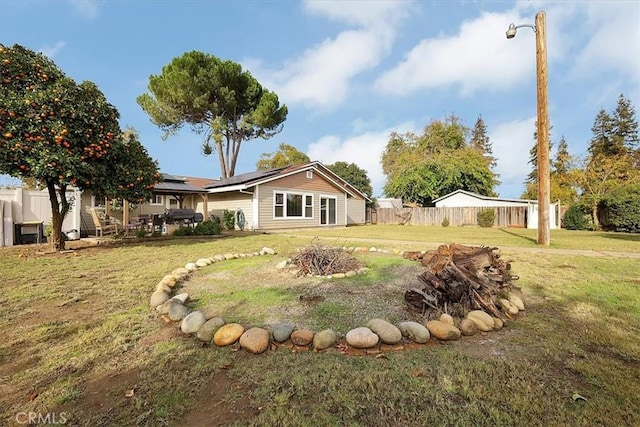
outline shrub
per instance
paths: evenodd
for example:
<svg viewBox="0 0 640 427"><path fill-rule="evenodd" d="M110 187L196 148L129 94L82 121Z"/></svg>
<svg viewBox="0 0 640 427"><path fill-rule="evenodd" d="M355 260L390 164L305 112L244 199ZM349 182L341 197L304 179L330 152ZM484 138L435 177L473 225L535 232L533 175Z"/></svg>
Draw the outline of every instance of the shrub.
<svg viewBox="0 0 640 427"><path fill-rule="evenodd" d="M450 222L448 218L449 217L445 217L442 221L441 223L442 227L448 227L450 224Z"/></svg>
<svg viewBox="0 0 640 427"><path fill-rule="evenodd" d="M626 186L620 187L614 190L605 197L599 204L599 216L601 220L603 228L609 231L627 232L640 233L640 184L632 184Z"/></svg>
<svg viewBox="0 0 640 427"><path fill-rule="evenodd" d="M564 227L568 230L594 230L594 226L591 217L591 213L588 207L581 203L577 203L570 206L565 213L563 220Z"/></svg>
<svg viewBox="0 0 640 427"><path fill-rule="evenodd" d="M137 238L142 238L146 237L147 233L147 230L143 227L141 227L141 228L137 230L136 235Z"/></svg>
<svg viewBox="0 0 640 427"><path fill-rule="evenodd" d="M221 234L221 225L219 220L216 222L212 220L208 220L198 224L193 231L195 235L217 235Z"/></svg>
<svg viewBox="0 0 640 427"><path fill-rule="evenodd" d="M180 227L173 231L172 236L190 236L194 234L193 229L190 227Z"/></svg>
<svg viewBox="0 0 640 427"><path fill-rule="evenodd" d="M478 223L480 227L488 228L493 226L495 221L496 215L494 209L483 209L478 211L477 218Z"/></svg>
<svg viewBox="0 0 640 427"><path fill-rule="evenodd" d="M223 210L223 220L224 228L228 230L233 230L235 227L235 212L227 210Z"/></svg>

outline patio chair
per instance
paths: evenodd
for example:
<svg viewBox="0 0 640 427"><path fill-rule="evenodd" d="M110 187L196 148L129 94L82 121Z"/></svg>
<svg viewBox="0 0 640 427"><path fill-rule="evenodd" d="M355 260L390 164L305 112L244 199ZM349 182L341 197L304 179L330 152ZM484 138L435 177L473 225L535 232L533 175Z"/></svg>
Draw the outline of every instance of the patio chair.
<svg viewBox="0 0 640 427"><path fill-rule="evenodd" d="M114 234L118 233L118 228L117 224L114 219L103 217L101 218L95 208L87 209L91 215L96 230L96 234L98 237L102 237L106 234Z"/></svg>

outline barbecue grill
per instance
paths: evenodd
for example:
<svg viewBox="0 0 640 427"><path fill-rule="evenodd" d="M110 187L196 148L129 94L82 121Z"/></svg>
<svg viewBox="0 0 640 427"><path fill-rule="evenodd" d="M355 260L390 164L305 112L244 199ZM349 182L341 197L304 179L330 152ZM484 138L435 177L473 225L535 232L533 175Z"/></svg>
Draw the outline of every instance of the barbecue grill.
<svg viewBox="0 0 640 427"><path fill-rule="evenodd" d="M164 219L167 224L176 224L185 223L190 224L203 222L203 215L194 211L193 209L167 209L164 215Z"/></svg>

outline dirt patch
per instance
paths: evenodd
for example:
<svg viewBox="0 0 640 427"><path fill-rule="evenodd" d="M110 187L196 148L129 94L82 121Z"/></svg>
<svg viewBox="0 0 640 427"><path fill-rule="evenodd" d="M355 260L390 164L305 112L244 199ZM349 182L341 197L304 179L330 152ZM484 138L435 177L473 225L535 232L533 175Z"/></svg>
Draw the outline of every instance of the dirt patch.
<svg viewBox="0 0 640 427"><path fill-rule="evenodd" d="M137 384L139 380L140 372L139 368L122 372L103 374L88 379L82 397L78 400L61 406L52 411L56 413L67 413L70 425L84 424L87 419L96 420L96 423L107 422L113 414L124 412L134 404L134 398Z"/></svg>
<svg viewBox="0 0 640 427"><path fill-rule="evenodd" d="M178 421L173 426L178 427L205 426L223 426L237 422L250 420L259 414L259 409L252 406L249 397L249 388L238 381L231 378L223 371L219 371L212 376L209 381L198 393L199 397L194 402L194 410L190 411L183 419Z"/></svg>

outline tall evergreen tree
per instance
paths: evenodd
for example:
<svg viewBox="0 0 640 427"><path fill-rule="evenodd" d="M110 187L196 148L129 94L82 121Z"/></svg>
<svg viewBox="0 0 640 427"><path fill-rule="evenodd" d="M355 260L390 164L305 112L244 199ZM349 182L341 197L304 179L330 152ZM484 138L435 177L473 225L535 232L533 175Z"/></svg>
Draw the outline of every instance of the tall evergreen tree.
<svg viewBox="0 0 640 427"><path fill-rule="evenodd" d="M640 140L638 134L638 122L635 115L636 113L634 108L629 99L625 98L623 94L618 97L618 102L613 116L614 124L613 132L615 141L620 143L631 153L638 147Z"/></svg>
<svg viewBox="0 0 640 427"><path fill-rule="evenodd" d="M497 164L496 159L493 155L492 144L488 135L486 125L481 115L479 115L471 133L470 145L479 151L487 161L487 162L492 169L496 167Z"/></svg>
<svg viewBox="0 0 640 427"><path fill-rule="evenodd" d="M591 157L594 157L599 155L608 156L622 154L625 150L621 140L617 141L614 141L614 133L615 123L614 118L603 109L598 112L591 129L593 134L588 150Z"/></svg>
<svg viewBox="0 0 640 427"><path fill-rule="evenodd" d="M525 184L530 184L538 182L538 163L537 148L538 144L537 121L535 124L536 131L535 129L533 136L535 143L529 151L530 160L527 162L532 165L532 169L525 180ZM549 143L549 150L551 151L553 144L550 140ZM549 130L551 130L553 126L549 126Z"/></svg>
<svg viewBox="0 0 640 427"><path fill-rule="evenodd" d="M602 109L597 113L592 129L593 135L588 149L589 155L585 162L585 166L580 176L580 185L583 191L582 199L591 209L594 223L597 228L599 224L598 213L598 206L605 196L614 189L639 178L639 171L637 165L640 158L637 147L639 139L638 132L638 123L635 116L635 110L628 99L620 94L616 108L611 114Z"/></svg>
<svg viewBox="0 0 640 427"><path fill-rule="evenodd" d="M555 157L551 165L553 174L563 175L570 171L571 165L571 156L568 151L568 145L565 138L563 134L558 144L558 146Z"/></svg>

